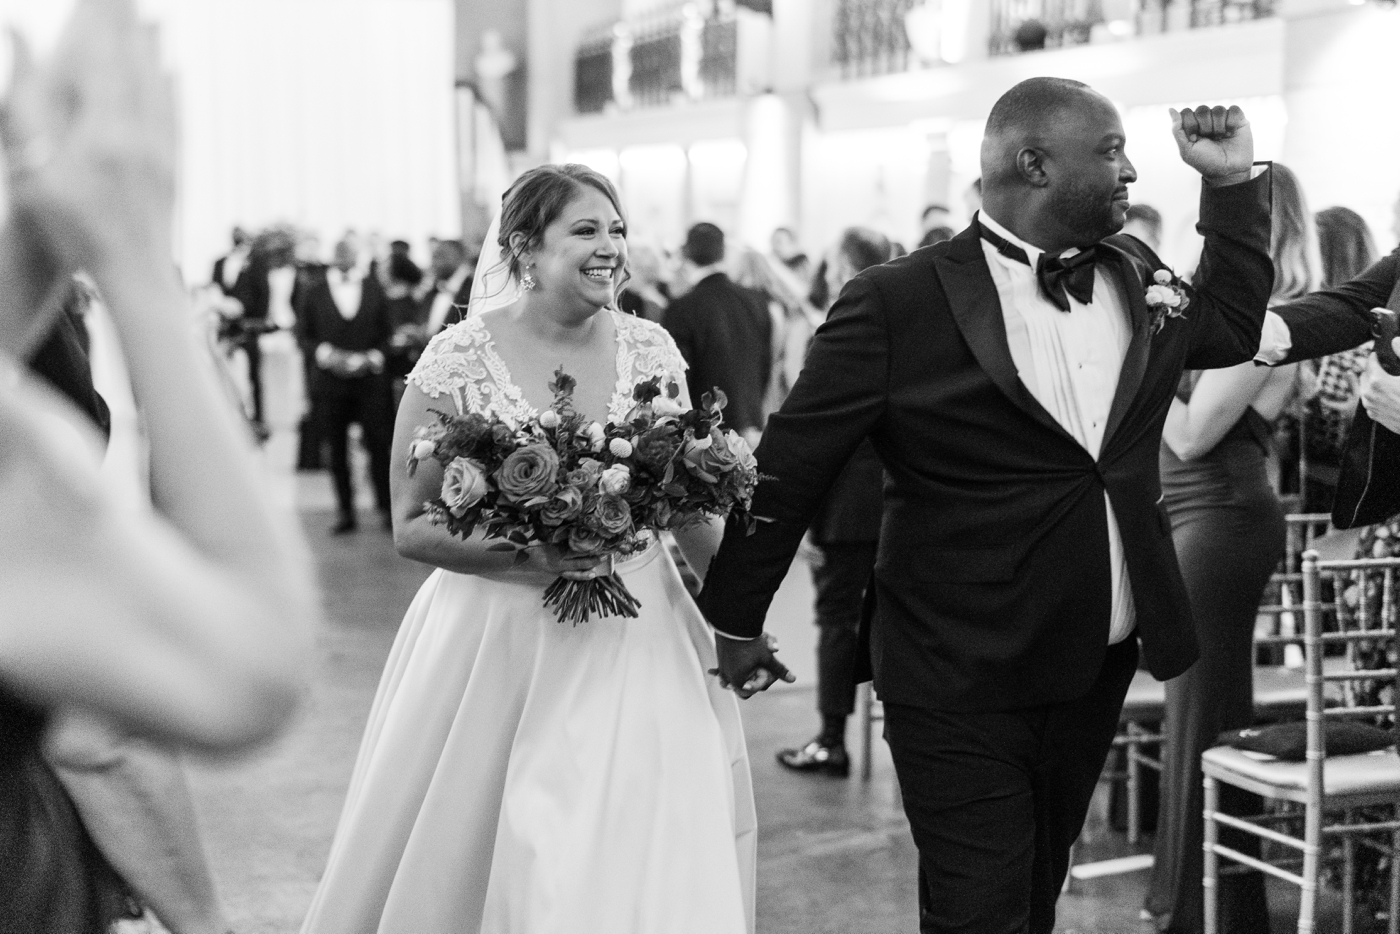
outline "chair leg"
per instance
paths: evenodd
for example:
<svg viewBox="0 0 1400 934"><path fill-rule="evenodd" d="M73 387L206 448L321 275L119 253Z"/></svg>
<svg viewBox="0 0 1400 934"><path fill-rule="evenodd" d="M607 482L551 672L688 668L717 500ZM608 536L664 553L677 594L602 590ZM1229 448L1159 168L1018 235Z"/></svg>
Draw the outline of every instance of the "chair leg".
<svg viewBox="0 0 1400 934"><path fill-rule="evenodd" d="M1315 934L1317 898L1320 881L1322 846L1322 802L1310 800L1306 806L1301 895L1297 930L1299 934Z"/></svg>
<svg viewBox="0 0 1400 934"><path fill-rule="evenodd" d="M861 776L863 780L867 781L871 780L873 769L872 757L873 749L873 691L870 683L862 683L858 689L859 693L858 706L861 711L861 743L862 757Z"/></svg>
<svg viewBox="0 0 1400 934"><path fill-rule="evenodd" d="M1390 892L1387 934L1400 934L1400 831L1394 831L1392 835L1392 850L1390 858ZM1400 809L1397 809L1397 816L1400 816Z"/></svg>
<svg viewBox="0 0 1400 934"><path fill-rule="evenodd" d="M1130 722L1127 726L1127 735L1130 740L1126 747L1127 841L1135 846L1139 841L1141 833L1141 765L1138 757L1140 746L1140 738L1144 731L1136 724Z"/></svg>
<svg viewBox="0 0 1400 934"><path fill-rule="evenodd" d="M1204 843L1204 858L1202 883L1203 901L1203 934L1217 934L1217 896L1218 858L1215 848L1217 841L1217 826L1215 820L1215 815L1218 805L1218 787L1215 778L1206 775L1204 779L1203 801Z"/></svg>
<svg viewBox="0 0 1400 934"><path fill-rule="evenodd" d="M1356 862L1355 857L1355 842L1352 834L1345 834L1342 839L1344 864L1343 885L1343 907L1342 934L1354 934L1355 885ZM1350 823L1353 816L1348 812L1345 817L1345 822Z"/></svg>

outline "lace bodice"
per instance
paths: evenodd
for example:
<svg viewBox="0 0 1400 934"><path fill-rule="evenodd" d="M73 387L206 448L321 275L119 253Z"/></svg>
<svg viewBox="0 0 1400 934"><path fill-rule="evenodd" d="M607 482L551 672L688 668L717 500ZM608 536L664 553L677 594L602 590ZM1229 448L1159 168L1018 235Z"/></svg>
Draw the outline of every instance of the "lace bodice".
<svg viewBox="0 0 1400 934"><path fill-rule="evenodd" d="M538 416L539 411L526 400L497 351L482 317L472 316L436 335L425 350L407 379L432 398L450 394L460 414L475 412L519 426ZM608 421L620 424L633 406L632 391L637 382L657 376L682 380L686 366L672 338L659 324L610 310L615 326L617 350L616 365L617 381L609 403ZM688 402L683 392L681 402Z"/></svg>

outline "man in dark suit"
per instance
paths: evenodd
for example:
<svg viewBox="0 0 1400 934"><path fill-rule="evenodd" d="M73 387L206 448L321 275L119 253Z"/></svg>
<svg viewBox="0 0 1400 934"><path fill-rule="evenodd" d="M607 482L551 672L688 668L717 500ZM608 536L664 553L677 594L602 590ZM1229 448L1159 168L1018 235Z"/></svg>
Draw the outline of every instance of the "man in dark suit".
<svg viewBox="0 0 1400 934"><path fill-rule="evenodd" d="M1348 282L1333 289L1316 292L1268 312L1258 362L1273 364L1310 359L1351 349L1372 339L1370 309L1400 305L1400 250L1396 250ZM1384 372L1373 353L1361 382L1360 400L1372 422L1382 431L1400 436L1400 377ZM1350 484L1344 474L1338 488L1365 489L1370 512L1400 510L1400 463L1392 470L1366 475L1360 471ZM1396 438L1373 438L1373 456L1379 458L1400 447ZM1355 470L1359 465L1347 462L1342 471ZM1395 340L1393 349L1400 355L1400 340Z"/></svg>
<svg viewBox="0 0 1400 934"><path fill-rule="evenodd" d="M243 307L243 316L234 320L238 328L237 343L246 353L252 401L252 420L256 431L266 438L261 361L261 336L269 331L294 327L299 276L295 263L295 245L290 235L283 230L270 230L260 235L254 242L229 295L239 300ZM220 273L227 278L226 267Z"/></svg>
<svg viewBox="0 0 1400 934"><path fill-rule="evenodd" d="M361 426L363 443L368 452L376 502L386 529L389 525L389 452L393 418L390 382L384 366L393 329L383 291L375 279L357 270L356 253L349 241L338 243L331 268L306 291L298 315L298 337L304 354L315 363L311 376L310 394L323 441L327 441L339 512L332 534L344 534L358 528L348 453L348 427L355 422Z"/></svg>
<svg viewBox="0 0 1400 934"><path fill-rule="evenodd" d="M883 467L870 440L861 443L828 492L809 531L816 553L812 566L815 601L815 621L819 631L817 650L817 705L822 723L821 733L802 747L778 751L777 760L791 770L847 777L850 764L845 744L846 724L855 707L857 660L861 649L858 637L864 599L875 565L883 504ZM886 237L869 228L853 227L844 231L830 262L828 276L832 290L838 292L855 274L891 259L891 243Z"/></svg>
<svg viewBox="0 0 1400 934"><path fill-rule="evenodd" d="M219 287L225 295L231 295L242 271L247 262L251 244L245 230L241 227L235 226L231 234L232 247L229 253L218 258L214 263L211 278L212 283Z"/></svg>
<svg viewBox="0 0 1400 934"><path fill-rule="evenodd" d="M717 387L729 398L724 422L754 442L764 426L763 404L772 364L772 321L763 295L735 284L721 269L725 254L724 234L716 225L702 221L690 228L681 250L685 276L693 285L690 291L674 300L663 313L662 324L673 337L688 366L688 383L694 406L699 407L702 395Z"/></svg>
<svg viewBox="0 0 1400 934"><path fill-rule="evenodd" d="M763 616L818 505L857 445L870 437L886 470L886 485L869 633L875 685L885 702L886 731L920 859L921 931L1050 934L1060 887L1142 649L1149 670L1162 680L1182 673L1197 656L1189 604L1160 498L1158 455L1163 423L1182 369L1231 366L1255 356L1271 282L1268 172L1252 170L1252 134L1239 108L1203 108L1174 115L1173 131L1184 161L1204 176L1199 228L1206 240L1195 290L1172 279L1151 295L1190 298L1183 315L1146 301L1163 263L1135 238L1119 236L1136 172L1124 153L1125 135L1112 103L1078 82L1038 77L1015 86L992 107L982 148L984 210L960 236L862 273L850 282L815 337L806 366L780 411L771 417L757 455L764 475L753 501L754 533L731 522L698 602L718 633L719 676L745 697L789 675L762 637Z"/></svg>
<svg viewBox="0 0 1400 934"><path fill-rule="evenodd" d="M432 285L421 300L420 323L424 331L424 343L445 328L460 322L465 313L473 282L472 269L465 246L460 239L437 240L432 252Z"/></svg>

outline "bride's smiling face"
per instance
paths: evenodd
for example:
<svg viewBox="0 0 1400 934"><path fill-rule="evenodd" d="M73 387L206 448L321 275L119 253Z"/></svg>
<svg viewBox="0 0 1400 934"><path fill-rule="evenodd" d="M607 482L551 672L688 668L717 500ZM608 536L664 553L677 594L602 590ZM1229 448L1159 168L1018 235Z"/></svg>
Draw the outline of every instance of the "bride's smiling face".
<svg viewBox="0 0 1400 934"><path fill-rule="evenodd" d="M529 258L539 294L599 309L612 302L617 288L621 284L627 257L626 227L608 196L590 185L580 185L578 194L546 229L540 245Z"/></svg>

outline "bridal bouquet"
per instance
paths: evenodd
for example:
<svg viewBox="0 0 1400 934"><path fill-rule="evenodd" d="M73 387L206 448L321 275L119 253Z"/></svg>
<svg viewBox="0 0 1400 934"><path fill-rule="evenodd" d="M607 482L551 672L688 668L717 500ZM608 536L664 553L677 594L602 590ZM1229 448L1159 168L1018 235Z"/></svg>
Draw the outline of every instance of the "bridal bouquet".
<svg viewBox="0 0 1400 934"><path fill-rule="evenodd" d="M734 511L745 519L759 477L752 452L737 432L722 430L723 392L706 393L699 408L685 411L678 401L679 387L656 376L634 386L634 406L624 422L605 426L577 414L571 401L576 381L560 368L549 385L554 402L533 421L520 427L477 414L453 415L434 410L437 423L417 428L408 463L409 474L430 457L444 465L440 496L424 505L430 518L463 539L481 530L487 539L500 539L491 550L515 551L517 563L526 560L526 549L544 544L557 546L573 557L619 558L644 550L655 532L682 529ZM615 572L582 581L559 577L546 591L543 599L560 621L585 622L594 614L636 617L640 604Z"/></svg>

